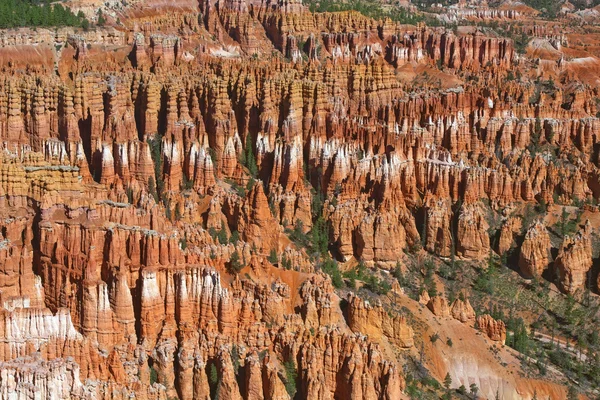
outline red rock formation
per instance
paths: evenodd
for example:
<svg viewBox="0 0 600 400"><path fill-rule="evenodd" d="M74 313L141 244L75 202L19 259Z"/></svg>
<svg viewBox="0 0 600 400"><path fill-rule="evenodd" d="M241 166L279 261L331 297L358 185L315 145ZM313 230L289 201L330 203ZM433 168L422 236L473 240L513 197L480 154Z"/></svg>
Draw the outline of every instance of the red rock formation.
<svg viewBox="0 0 600 400"><path fill-rule="evenodd" d="M452 247L451 224L452 213L451 209L451 205L449 201L441 199L437 200L431 199L427 208L427 230L426 235L425 248L435 254L442 257L448 257L451 255Z"/></svg>
<svg viewBox="0 0 600 400"><path fill-rule="evenodd" d="M45 361L32 357L28 357L17 361L4 362L0 363L2 368L0 384L0 393L2 397L7 398L11 396L17 396L21 398L32 398L36 396L41 396L45 398L70 398L74 396L83 396L91 387L84 386L79 379L79 367L76 362L59 359L51 361Z"/></svg>
<svg viewBox="0 0 600 400"><path fill-rule="evenodd" d="M409 348L413 346L414 342L413 338L414 334L413 329L408 325L405 317L401 316L390 317L380 304L373 307L367 302L351 294L348 300L347 318L349 326L351 330L369 335L375 340L384 336L401 348Z"/></svg>
<svg viewBox="0 0 600 400"><path fill-rule="evenodd" d="M443 297L439 296L435 296L428 301L427 306L431 311L434 315L441 317L450 317L450 309L447 300Z"/></svg>
<svg viewBox="0 0 600 400"><path fill-rule="evenodd" d="M464 36L455 36L452 32L446 31L442 32L424 28L409 35L403 35L402 37L394 36L387 49L387 59L397 67L410 62L425 62L427 56L432 60L450 68L471 69L480 69L490 62L507 68L512 63L514 52L511 40L484 37L480 31Z"/></svg>
<svg viewBox="0 0 600 400"><path fill-rule="evenodd" d="M521 248L519 259L519 266L522 273L527 277L540 276L549 264L550 239L547 229L541 221L536 221L528 230Z"/></svg>
<svg viewBox="0 0 600 400"><path fill-rule="evenodd" d="M464 300L456 299L452 304L450 308L450 313L452 317L460 321L469 325L473 325L475 322L475 312L468 299Z"/></svg>
<svg viewBox="0 0 600 400"><path fill-rule="evenodd" d="M586 285L588 272L592 266L592 248L590 235L591 233L591 226L588 220L585 225L576 235L569 237L565 237L563 241L562 246L555 261L555 265L557 269L560 289L569 294L574 294L577 290L584 289Z"/></svg>
<svg viewBox="0 0 600 400"><path fill-rule="evenodd" d="M461 208L458 219L457 234L456 255L461 257L480 260L485 258L489 253L490 244L488 231L489 227L484 214L483 206L477 203L471 204L464 203Z"/></svg>
<svg viewBox="0 0 600 400"><path fill-rule="evenodd" d="M285 366L297 368L297 398L402 398L402 353L411 352L416 340L409 315L395 306L410 304L398 288L370 303L351 295L344 310L329 278L315 271L329 255L352 266L356 259L387 270L410 260L404 252L419 253L421 244L436 256L479 260L491 254L487 216L530 204L575 203L600 197L597 148L600 134L594 57L570 60L558 54L565 39L534 26L532 35L544 36L552 48L536 47L535 56L516 54L512 41L480 29L465 27L456 30L399 25L388 18L377 21L357 12L313 13L298 0L265 3L231 0L167 3L135 2L116 11L106 4L107 27L7 30L0 32L0 217L0 392L2 397L195 399L210 399L211 388L227 399L287 399ZM589 227L565 240L556 261L562 290L571 293L582 287L591 263ZM527 231L518 262L524 275L539 276L549 264L549 234L540 222ZM425 291L420 300L437 316L472 324L475 315L468 301L456 300L450 308L443 296L430 299ZM517 19L522 15L515 11L458 7L449 16ZM500 231L499 254L513 247L520 220L509 216ZM504 324L482 315L478 325L492 340L505 340Z"/></svg>
<svg viewBox="0 0 600 400"><path fill-rule="evenodd" d="M277 222L272 215L269 208L268 200L264 193L262 184L259 180L253 187L248 195L249 200L245 207L243 213L248 215L246 216L247 224L243 232L245 240L249 243L254 244L259 250L266 254L271 249L279 249L279 243L280 233Z"/></svg>
<svg viewBox="0 0 600 400"><path fill-rule="evenodd" d="M500 320L494 320L490 315L486 314L478 317L477 322L478 329L487 335L491 340L500 342L504 345L506 338L506 328L504 322Z"/></svg>
<svg viewBox="0 0 600 400"><path fill-rule="evenodd" d="M521 218L515 217L508 217L502 226L500 232L497 251L502 256L514 246L514 238L515 234L519 232L522 226L522 222Z"/></svg>

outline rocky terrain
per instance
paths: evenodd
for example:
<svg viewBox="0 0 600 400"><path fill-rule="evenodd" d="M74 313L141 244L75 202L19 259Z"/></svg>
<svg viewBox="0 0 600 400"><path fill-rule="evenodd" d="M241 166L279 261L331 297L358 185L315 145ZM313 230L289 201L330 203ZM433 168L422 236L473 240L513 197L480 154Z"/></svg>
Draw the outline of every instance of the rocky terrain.
<svg viewBox="0 0 600 400"><path fill-rule="evenodd" d="M376 16L364 11L315 11L315 2L242 0L99 2L75 0L66 3L94 23L88 28L24 28L0 30L0 359L0 397L20 399L212 399L229 400L461 398L539 399L596 398L600 381L600 342L595 331L598 322L600 155L600 33L597 9L566 3L552 18L521 2L402 5L418 23L406 24L393 11Z"/></svg>

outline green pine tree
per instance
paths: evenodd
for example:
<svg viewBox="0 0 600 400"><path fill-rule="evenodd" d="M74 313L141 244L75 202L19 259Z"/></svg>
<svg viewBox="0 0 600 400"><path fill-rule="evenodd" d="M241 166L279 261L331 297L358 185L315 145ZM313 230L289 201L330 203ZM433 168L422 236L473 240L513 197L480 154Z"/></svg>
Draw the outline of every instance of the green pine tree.
<svg viewBox="0 0 600 400"><path fill-rule="evenodd" d="M230 273L237 274L242 270L244 266L242 262L240 260L240 256L237 250L230 256L229 269Z"/></svg>
<svg viewBox="0 0 600 400"><path fill-rule="evenodd" d="M449 399L450 397L450 389L452 382L452 380L449 373L447 373L444 379L443 383L446 390L446 398Z"/></svg>

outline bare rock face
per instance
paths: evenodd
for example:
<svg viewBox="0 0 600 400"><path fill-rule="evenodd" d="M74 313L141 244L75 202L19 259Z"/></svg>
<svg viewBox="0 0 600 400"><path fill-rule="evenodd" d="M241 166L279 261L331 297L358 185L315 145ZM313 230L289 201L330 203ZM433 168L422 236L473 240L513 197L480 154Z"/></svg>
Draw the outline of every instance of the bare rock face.
<svg viewBox="0 0 600 400"><path fill-rule="evenodd" d="M348 307L347 311L348 317L348 325L352 331L365 333L375 340L384 336L401 348L409 348L413 346L414 342L413 338L414 334L413 329L408 325L405 317L399 316L391 317L383 308L380 304L373 307L367 302L354 295L350 295L348 302Z"/></svg>
<svg viewBox="0 0 600 400"><path fill-rule="evenodd" d="M484 212L483 205L479 203L468 204L464 203L461 208L458 219L457 236L456 255L460 257L472 259L483 259L489 255L490 241L488 230L489 226L486 220Z"/></svg>
<svg viewBox="0 0 600 400"><path fill-rule="evenodd" d="M246 394L245 398L250 399L263 400L265 399L263 386L261 362L258 354L255 352L248 355L245 360L246 376Z"/></svg>
<svg viewBox="0 0 600 400"><path fill-rule="evenodd" d="M242 400L242 397L239 391L238 385L235 378L235 373L230 355L223 351L219 356L220 364L219 375L220 377L217 388L219 396L223 396L223 398L234 400Z"/></svg>
<svg viewBox="0 0 600 400"><path fill-rule="evenodd" d="M585 225L578 233L571 237L565 237L561 248L555 261L555 265L558 272L559 286L564 293L574 294L577 290L584 289L587 283L587 276L588 272L592 266L592 247L590 235L591 231L591 226L588 220Z"/></svg>
<svg viewBox="0 0 600 400"><path fill-rule="evenodd" d="M334 304L339 301L337 296L331 283L324 275L316 275L306 280L300 289L300 294L303 298L304 304L301 311L304 323L308 329L318 329L318 327L324 325L339 324L344 316L336 311Z"/></svg>
<svg viewBox="0 0 600 400"><path fill-rule="evenodd" d="M445 318L450 316L450 309L447 301L445 297L439 296L435 296L428 301L427 306L432 313L437 316Z"/></svg>
<svg viewBox="0 0 600 400"><path fill-rule="evenodd" d="M426 243L425 248L431 252L442 257L448 257L451 255L452 247L451 225L452 213L450 202L446 199L435 200L431 199L427 208L427 224Z"/></svg>
<svg viewBox="0 0 600 400"><path fill-rule="evenodd" d="M4 328L1 333L2 343L2 360L6 361L20 357L26 356L36 351L52 352L59 350L60 354L53 354L60 357L63 351L69 351L69 349L54 348L58 343L52 343L52 339L58 342L80 342L84 339L81 334L75 330L67 309L61 309L55 316L48 309L32 308L17 308L12 311L3 311L1 316Z"/></svg>
<svg viewBox="0 0 600 400"><path fill-rule="evenodd" d="M279 368L272 362L265 362L263 369L264 372L263 383L266 398L289 400L290 396L279 374Z"/></svg>
<svg viewBox="0 0 600 400"><path fill-rule="evenodd" d="M279 238L280 234L277 222L271 214L269 207L268 200L264 193L262 182L257 182L248 195L249 201L244 212L248 213L247 219L248 223L244 232L245 237L247 242L251 243L264 253L268 253L268 249L279 249Z"/></svg>
<svg viewBox="0 0 600 400"><path fill-rule="evenodd" d="M508 217L502 226L500 232L498 243L497 251L501 256L511 249L514 245L514 237L516 233L520 231L522 224L521 218L517 217Z"/></svg>
<svg viewBox="0 0 600 400"><path fill-rule="evenodd" d="M400 154L394 154L360 161L362 167L352 173L351 166L358 161L359 149L348 146L341 146L335 142L327 142L323 150L324 166L332 170L327 183L335 194L342 184L338 181L346 182L337 202L329 202L330 208L325 212L332 225L332 241L345 260L353 255L367 262L376 262L382 266L393 266L399 252L415 244L420 240L414 218L411 214L399 181L410 166L407 162L406 157ZM375 174L373 178L377 180L378 184L370 188L371 194L379 199L375 206L367 200L369 196L358 196L362 182L366 183L371 171Z"/></svg>
<svg viewBox="0 0 600 400"><path fill-rule="evenodd" d="M549 234L544 224L540 221L536 221L528 230L521 248L519 259L519 266L522 273L527 277L540 276L547 267L549 263L549 251L551 247Z"/></svg>
<svg viewBox="0 0 600 400"><path fill-rule="evenodd" d="M414 36L408 37L404 36L400 37L394 36L388 48L388 56L392 62L399 66L409 62L424 62L426 55L430 55L440 63L452 68L478 69L491 59L499 59L502 64L507 65L511 64L513 51L511 42L494 38L486 38L479 32L468 36L458 37L450 33L446 33L442 36L428 29L415 32ZM478 43L489 51L475 50L471 47Z"/></svg>
<svg viewBox="0 0 600 400"><path fill-rule="evenodd" d="M478 329L488 336L491 340L495 341L500 342L504 345L506 338L506 328L504 322L500 320L494 320L490 315L486 314L478 317L477 322Z"/></svg>
<svg viewBox="0 0 600 400"><path fill-rule="evenodd" d="M92 386L88 387L79 380L79 368L76 362L59 359L52 361L44 361L31 357L27 357L15 362L11 361L0 363L1 368L0 377L0 393L3 398L13 397L26 399L39 397L46 398L71 398L75 396L84 396L85 392L96 394Z"/></svg>
<svg viewBox="0 0 600 400"><path fill-rule="evenodd" d="M450 310L452 317L466 324L471 325L475 324L475 312L468 299L462 300L457 298L452 304Z"/></svg>

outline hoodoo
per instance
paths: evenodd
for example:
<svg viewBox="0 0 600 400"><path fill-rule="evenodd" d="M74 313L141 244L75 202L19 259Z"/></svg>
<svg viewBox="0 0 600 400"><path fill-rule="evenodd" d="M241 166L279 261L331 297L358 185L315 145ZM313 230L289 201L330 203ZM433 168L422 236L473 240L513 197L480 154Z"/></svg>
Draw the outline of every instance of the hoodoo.
<svg viewBox="0 0 600 400"><path fill-rule="evenodd" d="M596 398L600 380L598 237L600 233L600 10L596 1L545 2L533 1L385 2L377 0L248 0L95 2L86 0L0 1L0 397L22 399L275 400L369 400L477 398L514 400Z"/></svg>

